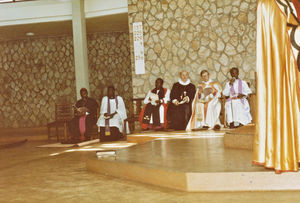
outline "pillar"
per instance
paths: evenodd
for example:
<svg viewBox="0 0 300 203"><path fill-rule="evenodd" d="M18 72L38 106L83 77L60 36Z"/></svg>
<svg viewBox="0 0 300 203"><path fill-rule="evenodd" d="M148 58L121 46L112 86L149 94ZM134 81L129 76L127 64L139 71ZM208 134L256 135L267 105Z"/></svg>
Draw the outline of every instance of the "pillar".
<svg viewBox="0 0 300 203"><path fill-rule="evenodd" d="M89 86L89 81L88 64L87 47L86 26L85 19L84 4L84 0L72 0L72 15L73 37L74 56L75 64L75 73L76 87L77 99L81 98L80 95L80 89L84 87L88 90L88 91L90 95Z"/></svg>

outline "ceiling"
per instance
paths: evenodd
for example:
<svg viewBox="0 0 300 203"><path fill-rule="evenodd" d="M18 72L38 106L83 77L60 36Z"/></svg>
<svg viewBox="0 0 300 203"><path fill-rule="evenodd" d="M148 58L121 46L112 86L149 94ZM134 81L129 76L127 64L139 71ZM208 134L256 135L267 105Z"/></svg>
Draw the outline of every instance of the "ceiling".
<svg viewBox="0 0 300 203"><path fill-rule="evenodd" d="M0 41L4 41L24 39L28 38L25 33L31 32L35 35L30 37L32 38L61 36L66 35L72 35L72 20L68 21L61 21L42 23L27 24L7 26L0 26ZM128 31L128 16L127 12L122 14L117 14L113 15L90 18L86 19L86 25L87 33L107 32L118 31Z"/></svg>

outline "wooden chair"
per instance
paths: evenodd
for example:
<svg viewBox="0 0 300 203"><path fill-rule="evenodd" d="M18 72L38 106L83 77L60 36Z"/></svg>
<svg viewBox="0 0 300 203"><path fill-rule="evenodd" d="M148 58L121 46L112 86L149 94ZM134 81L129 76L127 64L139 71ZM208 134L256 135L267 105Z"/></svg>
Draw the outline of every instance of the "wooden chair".
<svg viewBox="0 0 300 203"><path fill-rule="evenodd" d="M256 123L256 95L255 93L251 93L248 97L248 101L250 106L250 111L252 118L252 123Z"/></svg>
<svg viewBox="0 0 300 203"><path fill-rule="evenodd" d="M225 104L226 100L224 96L222 95L219 99L221 103L221 107L220 116L219 116L221 124L225 125L223 126L226 127L227 127L227 125L225 111Z"/></svg>
<svg viewBox="0 0 300 203"><path fill-rule="evenodd" d="M252 123L255 123L256 117L256 94L254 93L250 93L247 98L250 106L250 111L252 118ZM226 100L224 96L223 95L220 99L221 104L220 121L224 126L224 127L228 127L228 126L225 113L225 106Z"/></svg>
<svg viewBox="0 0 300 203"><path fill-rule="evenodd" d="M135 129L135 122L138 122L139 120L139 116L142 109L142 103L144 100L144 98L134 98L136 99L131 99L131 101L129 107L129 115L127 119L125 120L124 121L124 131L126 134L126 124L128 123L130 131L133 132Z"/></svg>
<svg viewBox="0 0 300 203"><path fill-rule="evenodd" d="M250 113L252 117L252 123L255 123L256 119L256 94L254 93L252 93L247 96L247 97L250 107ZM226 100L224 96L222 95L220 99L221 104L220 121L224 126L224 127L228 127L226 117L225 110L225 106ZM247 83L250 89L250 82L247 82ZM256 83L256 74L255 76L255 85Z"/></svg>
<svg viewBox="0 0 300 203"><path fill-rule="evenodd" d="M100 131L99 133L97 124L94 124L90 133L90 138L91 140L95 139L99 139L100 137ZM98 119L100 116L100 107L99 105L96 111L96 118ZM75 108L74 110L74 114L76 117L76 113L77 115Z"/></svg>
<svg viewBox="0 0 300 203"><path fill-rule="evenodd" d="M90 140L95 139L99 139L100 137L100 132L99 132L97 124L93 125L93 126L90 137L92 139ZM97 119L99 119L100 115L100 106L98 106L97 111Z"/></svg>
<svg viewBox="0 0 300 203"><path fill-rule="evenodd" d="M48 132L48 140L52 139L50 138L52 137L56 137L58 142L60 140L59 133L59 127L63 127L64 129L64 139L67 140L67 122L71 120L73 118L74 112L72 105L70 102L59 102L55 104L55 121L51 122L47 124ZM56 131L55 135L52 135L51 132L51 128L52 128L55 127Z"/></svg>

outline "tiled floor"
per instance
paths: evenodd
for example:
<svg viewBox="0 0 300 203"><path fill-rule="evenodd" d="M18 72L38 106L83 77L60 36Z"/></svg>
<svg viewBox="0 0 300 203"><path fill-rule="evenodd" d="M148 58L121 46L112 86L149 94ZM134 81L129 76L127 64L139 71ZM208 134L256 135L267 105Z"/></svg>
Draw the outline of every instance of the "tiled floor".
<svg viewBox="0 0 300 203"><path fill-rule="evenodd" d="M57 203L62 202L300 202L300 192L296 191L292 192L234 192L226 193L222 192L214 193L193 193L181 192L119 179L93 173L87 171L85 165L85 160L91 156L95 156L94 150L79 150L92 148L97 150L98 144L88 147L68 149L56 148L37 148L36 146L48 143L46 141L30 141L18 147L0 149L0 202L53 202ZM223 150L218 148L222 142L220 137L200 141L201 146L212 152L199 154L197 150L189 150L186 154L196 156L205 156L212 159ZM231 160L231 156L239 156L240 151L232 151L224 154L223 158L218 158L224 161ZM182 153L181 148L176 151L176 147L169 152L168 148L159 155L164 156L170 153ZM153 144L162 149L165 141L162 140ZM177 142L181 142L185 139L172 139L170 144L175 146ZM166 158L166 162L170 164L175 162ZM191 139L187 142L192 142L198 140L196 139ZM109 144L105 147L111 147ZM214 151L210 150L216 147ZM194 149L198 149L195 145Z"/></svg>

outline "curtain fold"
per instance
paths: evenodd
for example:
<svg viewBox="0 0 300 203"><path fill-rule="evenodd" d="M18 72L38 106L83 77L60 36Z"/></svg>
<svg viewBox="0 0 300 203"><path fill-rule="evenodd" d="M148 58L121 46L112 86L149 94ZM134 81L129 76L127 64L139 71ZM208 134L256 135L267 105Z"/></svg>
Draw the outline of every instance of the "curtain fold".
<svg viewBox="0 0 300 203"><path fill-rule="evenodd" d="M290 171L298 171L298 163L300 160L300 103L299 72L297 59L299 59L299 50L297 50L297 44L300 40L299 35L300 30L299 21L297 18L297 12L290 7L292 3L288 1L280 0L259 0L257 7L257 106L256 113L257 111L256 132L254 138L254 146L253 163L263 165L268 168L274 168L275 172Z"/></svg>

